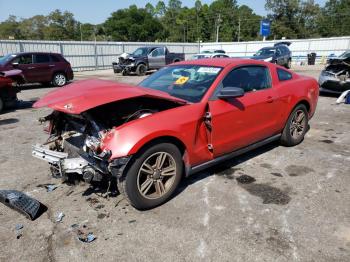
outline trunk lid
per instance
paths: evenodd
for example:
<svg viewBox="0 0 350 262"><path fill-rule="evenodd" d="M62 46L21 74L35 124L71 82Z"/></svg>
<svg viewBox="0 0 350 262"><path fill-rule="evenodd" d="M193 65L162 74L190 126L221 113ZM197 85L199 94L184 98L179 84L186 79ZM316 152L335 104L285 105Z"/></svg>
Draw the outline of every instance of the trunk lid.
<svg viewBox="0 0 350 262"><path fill-rule="evenodd" d="M78 114L98 106L121 100L138 97L145 96L173 101L182 104L188 103L186 101L169 95L167 93L155 90L111 81L95 79L91 79L89 80L83 80L75 82L64 87L50 92L33 105L34 108L47 107L51 108L55 110L71 114Z"/></svg>

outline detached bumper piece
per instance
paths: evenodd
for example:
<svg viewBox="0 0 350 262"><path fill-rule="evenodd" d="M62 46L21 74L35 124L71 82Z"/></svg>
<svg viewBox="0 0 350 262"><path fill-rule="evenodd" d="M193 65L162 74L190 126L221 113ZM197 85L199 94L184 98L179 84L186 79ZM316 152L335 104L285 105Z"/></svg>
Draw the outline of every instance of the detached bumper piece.
<svg viewBox="0 0 350 262"><path fill-rule="evenodd" d="M13 190L0 190L0 202L21 213L28 217L29 219L33 220L37 218L41 213L40 211L43 206L40 202L35 199L34 199L19 191Z"/></svg>
<svg viewBox="0 0 350 262"><path fill-rule="evenodd" d="M51 150L41 145L34 145L32 148L32 156L45 161L51 165L51 170L54 177L60 177L64 178L69 174L73 174L73 173L81 175L86 182L97 181L102 181L102 174L105 173L98 165L97 163L87 157L85 159L81 156L72 158L68 158L68 153L63 152L59 152Z"/></svg>

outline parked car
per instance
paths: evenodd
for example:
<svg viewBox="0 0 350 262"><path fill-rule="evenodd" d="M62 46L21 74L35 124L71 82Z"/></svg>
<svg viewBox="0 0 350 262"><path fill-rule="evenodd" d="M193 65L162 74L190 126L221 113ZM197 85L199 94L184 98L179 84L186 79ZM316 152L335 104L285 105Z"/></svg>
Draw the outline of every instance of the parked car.
<svg viewBox="0 0 350 262"><path fill-rule="evenodd" d="M49 107L55 111L41 120L49 123L50 139L43 145L33 146L33 156L48 162L54 175L60 177L68 176L72 173L78 173L87 181L99 181L103 179L117 180L119 190L136 209L146 209L155 207L167 201L174 192L183 177L205 169L215 164L276 140L287 146L294 146L302 141L308 128L308 121L314 114L318 98L318 83L313 78L302 76L274 64L246 59L204 59L179 62L164 68L153 74L136 86L101 80L86 80L73 83L65 88L53 91L34 104L34 108Z"/></svg>
<svg viewBox="0 0 350 262"><path fill-rule="evenodd" d="M144 47L138 48L131 54L125 53L118 57L118 62L112 62L114 73L123 73L123 75L127 75L132 72L136 72L137 75L145 75L147 71L152 70L157 70L169 64L181 61L185 59L184 53L172 53L164 46L152 46L148 47Z"/></svg>
<svg viewBox="0 0 350 262"><path fill-rule="evenodd" d="M196 54L191 57L192 60L198 59L211 58L229 58L229 56L225 54L221 53L198 53L200 54Z"/></svg>
<svg viewBox="0 0 350 262"><path fill-rule="evenodd" d="M217 53L224 54L226 53L225 50L219 49L207 49L202 51L199 53L204 54L210 54Z"/></svg>
<svg viewBox="0 0 350 262"><path fill-rule="evenodd" d="M277 64L286 67L287 69L291 68L292 56L292 54L288 47L291 43L289 42L278 42L280 43L276 43L273 47L265 47L261 49L252 57L251 58L255 60L262 60L266 62L269 62Z"/></svg>
<svg viewBox="0 0 350 262"><path fill-rule="evenodd" d="M70 64L61 54L53 53L27 52L25 53L19 53L9 54L5 56L0 58L0 71L5 71L9 70L18 69L22 71L23 75L22 83L33 83L52 84L59 87L65 85L69 81L73 79L74 75Z"/></svg>
<svg viewBox="0 0 350 262"><path fill-rule="evenodd" d="M319 78L320 92L339 94L343 93L345 91L350 89L350 50L337 57L328 59L328 63L325 68L321 73Z"/></svg>
<svg viewBox="0 0 350 262"><path fill-rule="evenodd" d="M22 72L19 70L9 70L11 71L6 71L0 72L0 113L6 108L14 107L17 101L17 94L19 90L16 85L17 80L21 78L22 78Z"/></svg>

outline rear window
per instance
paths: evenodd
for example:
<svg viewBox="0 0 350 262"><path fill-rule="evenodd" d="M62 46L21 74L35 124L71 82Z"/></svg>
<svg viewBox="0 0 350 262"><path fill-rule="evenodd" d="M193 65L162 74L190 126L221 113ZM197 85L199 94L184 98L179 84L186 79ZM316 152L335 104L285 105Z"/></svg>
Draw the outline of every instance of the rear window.
<svg viewBox="0 0 350 262"><path fill-rule="evenodd" d="M60 62L60 60L57 56L53 55L50 55L51 61L56 62Z"/></svg>
<svg viewBox="0 0 350 262"><path fill-rule="evenodd" d="M36 54L35 57L35 63L49 63L50 61L50 59L49 55L45 54Z"/></svg>
<svg viewBox="0 0 350 262"><path fill-rule="evenodd" d="M277 71L278 77L280 82L281 81L286 81L292 79L292 74L285 70L278 68Z"/></svg>

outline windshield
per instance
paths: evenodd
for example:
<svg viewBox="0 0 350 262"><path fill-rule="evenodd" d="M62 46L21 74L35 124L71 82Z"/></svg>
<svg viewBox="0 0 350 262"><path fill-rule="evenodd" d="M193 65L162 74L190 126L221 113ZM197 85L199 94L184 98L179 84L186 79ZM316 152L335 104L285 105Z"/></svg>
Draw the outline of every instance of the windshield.
<svg viewBox="0 0 350 262"><path fill-rule="evenodd" d="M3 65L5 64L13 58L17 56L12 54L7 54L9 55L6 55L2 57L0 57L0 64Z"/></svg>
<svg viewBox="0 0 350 262"><path fill-rule="evenodd" d="M347 51L343 53L338 57L341 58L349 58L350 56L350 52L348 51Z"/></svg>
<svg viewBox="0 0 350 262"><path fill-rule="evenodd" d="M276 50L275 48L262 48L264 49L260 49L256 54L258 56L271 56L275 54Z"/></svg>
<svg viewBox="0 0 350 262"><path fill-rule="evenodd" d="M166 67L153 74L149 77L140 83L139 86L153 89L165 92L172 96L188 101L193 103L200 102L202 98L208 90L222 69L221 67L214 67L195 65L179 65L175 66Z"/></svg>
<svg viewBox="0 0 350 262"><path fill-rule="evenodd" d="M132 54L135 56L147 56L148 52L149 49L144 47L142 48L137 48Z"/></svg>

